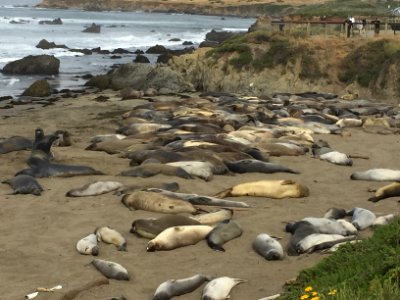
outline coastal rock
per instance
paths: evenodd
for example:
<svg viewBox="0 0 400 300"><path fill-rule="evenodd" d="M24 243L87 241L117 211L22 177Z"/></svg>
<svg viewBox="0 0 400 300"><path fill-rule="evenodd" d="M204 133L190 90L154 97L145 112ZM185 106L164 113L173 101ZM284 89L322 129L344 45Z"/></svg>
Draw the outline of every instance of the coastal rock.
<svg viewBox="0 0 400 300"><path fill-rule="evenodd" d="M248 32L253 32L259 30L271 30L272 28L271 21L272 21L270 17L268 16L262 16L257 18L256 22L252 24L248 30Z"/></svg>
<svg viewBox="0 0 400 300"><path fill-rule="evenodd" d="M93 76L93 77L89 79L89 81L85 83L85 87L86 86L96 87L102 90L109 88L110 84L110 79L108 75L96 75L98 76Z"/></svg>
<svg viewBox="0 0 400 300"><path fill-rule="evenodd" d="M158 56L157 61L157 63L160 63L167 64L168 62L173 56L171 53L165 53L167 54L162 54Z"/></svg>
<svg viewBox="0 0 400 300"><path fill-rule="evenodd" d="M118 49L115 49L110 53L115 54L127 54L131 53L131 52L125 49L121 48L116 48Z"/></svg>
<svg viewBox="0 0 400 300"><path fill-rule="evenodd" d="M60 61L52 55L43 55L33 56L31 55L15 61L6 64L2 70L3 74L13 74L28 75L32 74L45 75L51 75L58 74L59 72Z"/></svg>
<svg viewBox="0 0 400 300"><path fill-rule="evenodd" d="M185 41L181 44L185 46L193 45L194 43L190 41Z"/></svg>
<svg viewBox="0 0 400 300"><path fill-rule="evenodd" d="M137 90L146 90L151 88L158 90L164 88L174 93L189 91L193 91L193 86L179 73L164 65L154 65L138 63L129 63L123 65L118 68L111 71L108 75L96 76L91 79L86 85L100 87L100 82L104 88L104 86L118 90L128 87L131 87ZM107 85L107 78L109 81L109 85Z"/></svg>
<svg viewBox="0 0 400 300"><path fill-rule="evenodd" d="M170 52L170 50L161 45L156 45L151 47L145 52L148 54L164 54Z"/></svg>
<svg viewBox="0 0 400 300"><path fill-rule="evenodd" d="M214 48L218 46L219 44L218 42L208 41L204 41L199 44L199 48Z"/></svg>
<svg viewBox="0 0 400 300"><path fill-rule="evenodd" d="M62 18L56 18L50 21L48 20L43 20L39 21L39 24L54 25L62 25L63 23L61 19Z"/></svg>
<svg viewBox="0 0 400 300"><path fill-rule="evenodd" d="M39 97L46 97L51 95L52 93L52 89L46 79L41 79L43 80L38 80L36 81L31 85L23 92L22 96Z"/></svg>
<svg viewBox="0 0 400 300"><path fill-rule="evenodd" d="M46 49L61 48L67 49L68 47L65 45L58 45L53 42L49 42L45 39L42 39L36 46L36 48Z"/></svg>
<svg viewBox="0 0 400 300"><path fill-rule="evenodd" d="M140 98L144 96L144 93L141 91L139 91L130 87L128 87L123 89L122 89L120 93L121 93L122 100L135 99L136 99Z"/></svg>
<svg viewBox="0 0 400 300"><path fill-rule="evenodd" d="M84 48L86 49L72 49L68 50L71 52L81 53L85 55L90 55L92 54L92 50L88 49Z"/></svg>
<svg viewBox="0 0 400 300"><path fill-rule="evenodd" d="M145 54L145 52L139 49L137 49L137 50L132 53L139 55L137 54Z"/></svg>
<svg viewBox="0 0 400 300"><path fill-rule="evenodd" d="M136 63L150 63L149 59L145 56L141 54L137 55L134 61Z"/></svg>
<svg viewBox="0 0 400 300"><path fill-rule="evenodd" d="M91 25L82 31L82 32L89 33L100 33L101 27L101 25L98 25L94 23L91 24Z"/></svg>
<svg viewBox="0 0 400 300"><path fill-rule="evenodd" d="M206 34L205 39L207 41L221 43L235 36L239 35L239 33L237 33L226 31L215 31L214 29L212 30Z"/></svg>

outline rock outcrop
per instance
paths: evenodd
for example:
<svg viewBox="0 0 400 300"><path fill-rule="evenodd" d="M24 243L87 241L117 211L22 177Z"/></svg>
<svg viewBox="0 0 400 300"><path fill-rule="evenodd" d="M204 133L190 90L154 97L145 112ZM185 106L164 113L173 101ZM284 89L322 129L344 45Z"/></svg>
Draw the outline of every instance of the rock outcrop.
<svg viewBox="0 0 400 300"><path fill-rule="evenodd" d="M36 48L44 49L44 50L56 48L62 48L67 49L69 48L65 45L58 45L53 42L49 42L45 39L42 39L36 46Z"/></svg>
<svg viewBox="0 0 400 300"><path fill-rule="evenodd" d="M43 20L39 21L39 24L44 25L42 24L51 25L62 25L63 23L61 19L62 18L55 18L55 19L48 21L50 20Z"/></svg>
<svg viewBox="0 0 400 300"><path fill-rule="evenodd" d="M31 55L15 61L6 64L2 70L3 74L10 74L29 75L33 74L42 75L54 75L59 73L60 60L51 55L43 55L33 56Z"/></svg>
<svg viewBox="0 0 400 300"><path fill-rule="evenodd" d="M87 33L100 33L101 29L101 25L98 25L94 23L92 23L89 27L85 28L82 32Z"/></svg>
<svg viewBox="0 0 400 300"><path fill-rule="evenodd" d="M23 92L22 96L39 97L46 97L51 95L53 90L47 80L43 79L42 80L38 80L36 81Z"/></svg>

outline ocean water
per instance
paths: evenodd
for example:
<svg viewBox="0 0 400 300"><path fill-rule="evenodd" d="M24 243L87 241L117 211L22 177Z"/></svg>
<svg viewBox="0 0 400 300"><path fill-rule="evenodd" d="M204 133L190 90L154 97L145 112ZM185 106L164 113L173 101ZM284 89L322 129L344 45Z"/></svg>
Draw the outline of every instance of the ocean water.
<svg viewBox="0 0 400 300"><path fill-rule="evenodd" d="M58 44L63 44L70 48L86 48L90 49L98 47L107 50L122 48L132 51L139 49L144 50L157 44L163 45L172 49L183 49L182 41L191 41L196 46L205 39L205 34L211 30L247 31L250 25L254 23L255 19L177 14L170 14L135 12L94 12L75 10L38 9L33 6L40 1L34 0L0 0L0 68L3 68L6 63L30 55L51 54L60 59L60 75L48 77L53 87L58 89L67 88L80 88L85 81L79 77L86 74L101 74L107 72L112 65L129 62L135 58L134 54L123 55L120 59L110 59L111 55L103 55L99 54L85 55L74 53L64 49L57 49L43 50L35 47L41 39ZM0 96L9 95L17 96L33 82L44 76L29 76L5 75L0 73ZM83 28L93 23L101 24L101 34L82 33ZM40 25L39 20L52 20L58 17L62 19L64 25ZM157 56L148 56L153 63ZM169 41L174 38L182 39L177 42Z"/></svg>

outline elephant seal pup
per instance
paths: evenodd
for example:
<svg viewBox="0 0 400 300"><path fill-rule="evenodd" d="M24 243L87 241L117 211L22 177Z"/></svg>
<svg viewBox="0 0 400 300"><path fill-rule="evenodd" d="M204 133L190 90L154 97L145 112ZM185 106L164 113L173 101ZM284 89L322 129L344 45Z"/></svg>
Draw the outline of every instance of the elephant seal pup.
<svg viewBox="0 0 400 300"><path fill-rule="evenodd" d="M302 221L308 222L313 225L318 233L331 234L335 234L346 235L350 234L347 230L343 225L343 224L335 220L325 218L321 218L310 217L302 219Z"/></svg>
<svg viewBox="0 0 400 300"><path fill-rule="evenodd" d="M309 194L309 189L305 186L291 180L261 180L263 181L258 181L239 184L234 186L233 187L216 194L214 197L221 198L232 196L248 196L265 197L277 199L288 198L296 198L307 197Z"/></svg>
<svg viewBox="0 0 400 300"><path fill-rule="evenodd" d="M159 163L148 163L132 168L129 170L121 172L120 175L124 176L141 177L145 178L153 176L158 174L162 174L170 176L174 176L181 177L187 179L194 179L191 175L182 168L168 165Z"/></svg>
<svg viewBox="0 0 400 300"><path fill-rule="evenodd" d="M342 235L336 234L330 234L314 233L307 236L303 239L298 242L296 246L297 251L299 254L304 253L310 253L316 250L321 250L325 248L330 248L336 243L340 243L346 241L354 240L357 237L353 236L349 236L347 237ZM322 247L322 243L324 246Z"/></svg>
<svg viewBox="0 0 400 300"><path fill-rule="evenodd" d="M117 247L118 251L126 251L126 247L127 243L125 238L117 231L107 226L105 227L96 228L95 233L99 242L102 241L106 243L113 244Z"/></svg>
<svg viewBox="0 0 400 300"><path fill-rule="evenodd" d="M201 300L222 300L230 298L230 293L232 288L241 283L248 282L246 280L224 276L225 277L219 277L212 280L204 287Z"/></svg>
<svg viewBox="0 0 400 300"><path fill-rule="evenodd" d="M89 183L79 188L72 189L67 192L66 195L68 197L77 197L90 196L99 195L113 191L125 187L122 183L114 181L94 181L96 182Z"/></svg>
<svg viewBox="0 0 400 300"><path fill-rule="evenodd" d="M20 136L13 136L9 138L4 140L5 141L0 142L0 154L4 154L15 151L32 149L32 141L24 137Z"/></svg>
<svg viewBox="0 0 400 300"><path fill-rule="evenodd" d="M174 279L168 280L160 284L156 290L154 295L153 300L168 300L174 297L186 294L192 292L202 285L205 281L209 281L211 279L204 275L200 274L196 274L196 275L189 277L181 279Z"/></svg>
<svg viewBox="0 0 400 300"><path fill-rule="evenodd" d="M386 225L390 223L395 217L395 215L393 214L388 214L388 215L377 217L373 224L373 226Z"/></svg>
<svg viewBox="0 0 400 300"><path fill-rule="evenodd" d="M40 196L43 189L34 177L27 175L18 175L13 178L6 180L2 181L2 183L5 183L10 185L13 189L14 190L13 194L32 194L38 196Z"/></svg>
<svg viewBox="0 0 400 300"><path fill-rule="evenodd" d="M176 226L168 228L163 231L153 239L149 241L147 247L147 251L150 252L162 250L172 250L184 246L193 245L206 238L206 236L212 231L213 227L205 225L191 225L187 226Z"/></svg>
<svg viewBox="0 0 400 300"><path fill-rule="evenodd" d="M353 173L350 178L353 180L359 180L380 181L400 181L400 170L396 170L379 168L373 168L375 169L370 169L366 171L361 171Z"/></svg>
<svg viewBox="0 0 400 300"><path fill-rule="evenodd" d="M333 208L329 208L325 214L324 214L323 218L332 219L336 219L334 220L345 218L346 216L346 211L343 209Z"/></svg>
<svg viewBox="0 0 400 300"><path fill-rule="evenodd" d="M351 158L346 154L341 152L336 151L332 151L318 156L315 156L321 160L327 161L334 164L339 165L348 166L352 166L353 164L353 162Z"/></svg>
<svg viewBox="0 0 400 300"><path fill-rule="evenodd" d="M142 191L139 191L134 193L123 196L121 202L127 207L131 209L148 211L155 212L176 214L179 213L190 213L192 214L197 212L197 209L190 203L186 201L181 200L172 198L158 193Z"/></svg>
<svg viewBox="0 0 400 300"><path fill-rule="evenodd" d="M400 182L397 182L386 185L380 188L375 191L375 196L368 199L368 201L377 202L383 199L389 198L392 197L396 197L400 196Z"/></svg>
<svg viewBox="0 0 400 300"><path fill-rule="evenodd" d="M170 227L176 226L193 225L202 225L198 221L182 215L168 215L153 219L155 218L147 219L138 219L133 222L130 231L131 233L135 233L140 236L145 238L152 239L156 237L160 233L166 229Z"/></svg>
<svg viewBox="0 0 400 300"><path fill-rule="evenodd" d="M97 242L97 238L96 234L91 234L81 239L77 242L76 248L77 250L80 254L97 256L99 253L99 248Z"/></svg>
<svg viewBox="0 0 400 300"><path fill-rule="evenodd" d="M246 173L255 172L271 174L271 173L284 172L288 173L299 174L300 173L291 169L277 164L265 162L253 159L244 159L234 162L230 162L226 161L225 163L229 169L229 170L233 172L243 174L241 173Z"/></svg>
<svg viewBox="0 0 400 300"><path fill-rule="evenodd" d="M125 280L129 281L130 277L127 270L124 267L117 263L110 261L103 260L99 259L94 259L91 263L106 277L110 279Z"/></svg>
<svg viewBox="0 0 400 300"><path fill-rule="evenodd" d="M351 210L348 214L348 215L352 216L351 224L352 223L358 230L363 230L371 226L372 226L376 219L376 215L372 212L366 209L356 207Z"/></svg>
<svg viewBox="0 0 400 300"><path fill-rule="evenodd" d="M317 232L316 228L311 224L309 222L303 221L297 221L299 222L292 223L288 223L285 228L285 232L290 232L292 235L287 246L287 251L289 256L295 256L299 255L298 251L297 250L297 244L303 239L309 235L313 234Z"/></svg>
<svg viewBox="0 0 400 300"><path fill-rule="evenodd" d="M177 162L171 162L166 164L175 167L179 167L183 169L185 171L192 176L195 176L205 180L205 181L209 181L212 180L213 176L213 166L210 162L194 161L181 161Z"/></svg>
<svg viewBox="0 0 400 300"><path fill-rule="evenodd" d="M227 242L235 238L240 237L243 232L242 228L234 221L230 219L221 222L211 231L207 237L207 242L209 247L214 250L225 252L225 250L222 246Z"/></svg>
<svg viewBox="0 0 400 300"><path fill-rule="evenodd" d="M212 225L218 223L222 221L231 219L233 215L233 210L229 209L220 209L219 211L202 214L191 216L189 217L192 219L197 221L201 224L206 225Z"/></svg>
<svg viewBox="0 0 400 300"><path fill-rule="evenodd" d="M253 243L253 248L256 252L267 260L282 260L284 256L283 248L282 247L280 243L276 239L265 233L260 233L256 238Z"/></svg>

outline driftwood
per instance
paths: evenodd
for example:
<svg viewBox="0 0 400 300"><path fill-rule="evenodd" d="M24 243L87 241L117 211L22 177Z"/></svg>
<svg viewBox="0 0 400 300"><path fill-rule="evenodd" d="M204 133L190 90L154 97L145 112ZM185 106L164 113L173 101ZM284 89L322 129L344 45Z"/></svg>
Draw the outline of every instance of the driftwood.
<svg viewBox="0 0 400 300"><path fill-rule="evenodd" d="M81 292L88 290L94 287L106 284L109 284L109 280L106 278L100 278L102 279L97 279L90 282L84 285L77 288L71 290L65 293L60 299L61 300L72 300L76 298Z"/></svg>

